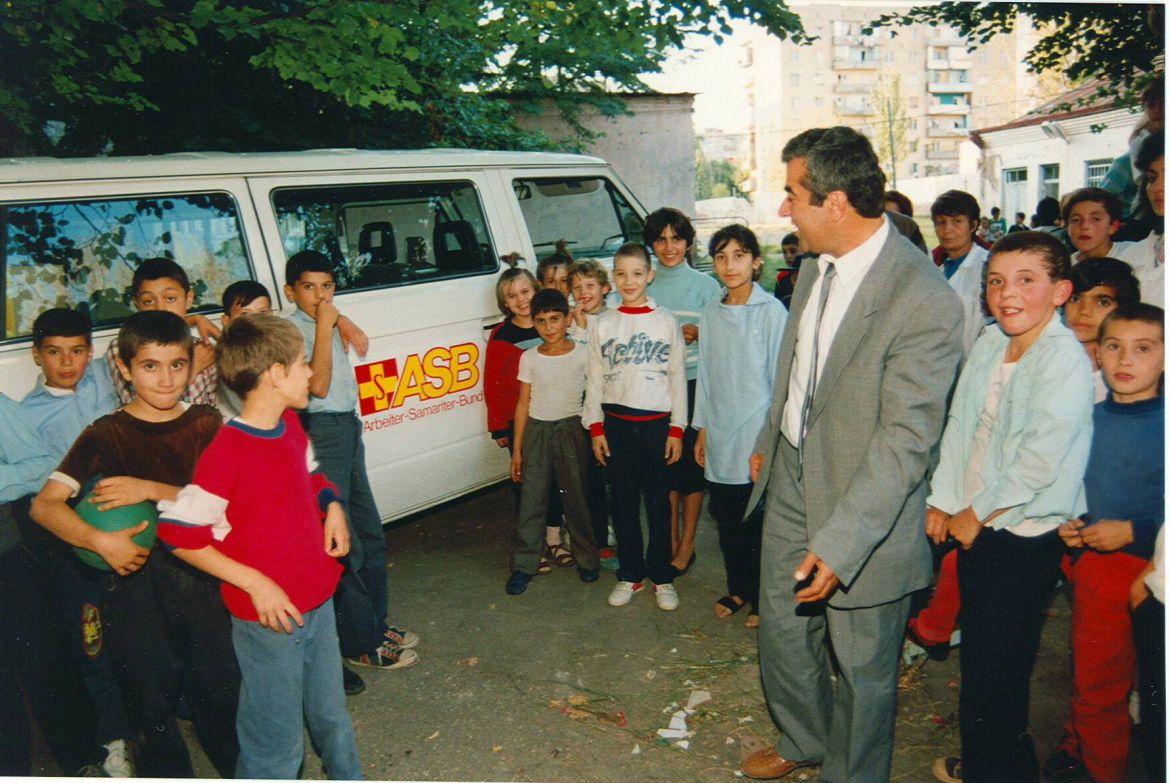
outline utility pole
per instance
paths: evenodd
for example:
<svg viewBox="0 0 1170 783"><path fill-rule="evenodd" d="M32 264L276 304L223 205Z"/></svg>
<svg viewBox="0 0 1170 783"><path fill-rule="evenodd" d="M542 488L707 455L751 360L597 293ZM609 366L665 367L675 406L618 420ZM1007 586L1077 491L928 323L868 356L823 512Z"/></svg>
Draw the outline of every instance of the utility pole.
<svg viewBox="0 0 1170 783"><path fill-rule="evenodd" d="M895 147L893 117L893 111L892 96L887 94L885 104L887 119L887 129L889 142L891 161L891 177L892 183L891 188L897 190L896 170L897 162L897 152Z"/></svg>

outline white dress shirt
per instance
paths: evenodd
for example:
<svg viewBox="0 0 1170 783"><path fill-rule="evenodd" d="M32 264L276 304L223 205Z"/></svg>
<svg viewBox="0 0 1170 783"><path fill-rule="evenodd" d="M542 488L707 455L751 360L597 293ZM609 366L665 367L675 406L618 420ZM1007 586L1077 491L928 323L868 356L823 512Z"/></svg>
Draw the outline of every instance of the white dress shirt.
<svg viewBox="0 0 1170 783"><path fill-rule="evenodd" d="M832 346L832 342L861 283L877 258L889 235L890 225L887 217L876 232L861 244L838 259L825 253L818 258L819 278L814 282L799 322L787 398L782 416L781 431L791 445L798 445L800 441L801 413L812 364L813 333L817 319L817 306L827 264L834 263L836 272L821 320L821 328L818 344L820 356L817 365L817 378L819 382Z"/></svg>

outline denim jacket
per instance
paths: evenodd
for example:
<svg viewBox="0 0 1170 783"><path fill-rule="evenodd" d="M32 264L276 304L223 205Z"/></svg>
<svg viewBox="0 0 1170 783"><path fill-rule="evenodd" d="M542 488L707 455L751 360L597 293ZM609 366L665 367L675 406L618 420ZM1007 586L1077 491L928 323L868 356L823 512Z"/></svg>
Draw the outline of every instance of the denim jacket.
<svg viewBox="0 0 1170 783"><path fill-rule="evenodd" d="M978 519L984 520L997 509L1008 509L989 524L992 529L1014 528L1026 519L1054 527L1086 511L1083 478L1091 446L1094 385L1090 364L1080 343L1055 314L1038 339L1020 359L1000 399L996 420L981 470L983 488L970 503ZM965 509L964 480L971 447L993 372L1002 361L1010 339L997 326L989 326L974 345L957 386L942 441L939 465L933 476L927 504L951 515Z"/></svg>

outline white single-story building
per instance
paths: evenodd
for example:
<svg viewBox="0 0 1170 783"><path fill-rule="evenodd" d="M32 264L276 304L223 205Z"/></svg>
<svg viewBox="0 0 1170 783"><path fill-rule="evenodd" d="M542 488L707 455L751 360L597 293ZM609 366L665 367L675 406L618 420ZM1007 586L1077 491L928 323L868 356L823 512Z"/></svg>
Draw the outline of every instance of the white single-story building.
<svg viewBox="0 0 1170 783"><path fill-rule="evenodd" d="M1050 196L1057 198L1079 188L1099 184L1114 158L1127 152L1130 136L1141 117L1140 106L1116 107L1113 95L1101 96L1096 95L1100 82L1095 81L1056 97L1019 118L1003 125L972 131L971 138L981 150L979 190L976 194L986 215L993 206L1000 206L1009 225L1017 212L1032 215L1040 198Z"/></svg>

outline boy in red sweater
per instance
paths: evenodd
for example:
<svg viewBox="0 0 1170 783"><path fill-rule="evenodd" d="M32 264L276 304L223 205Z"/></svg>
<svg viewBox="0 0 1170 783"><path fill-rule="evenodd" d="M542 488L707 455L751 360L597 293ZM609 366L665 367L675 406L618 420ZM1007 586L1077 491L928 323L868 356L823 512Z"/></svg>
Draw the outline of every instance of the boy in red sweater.
<svg viewBox="0 0 1170 783"><path fill-rule="evenodd" d="M200 458L192 484L181 490L176 501L160 504L159 536L179 558L222 580L221 595L232 616L232 638L242 677L237 726L240 749L236 777L295 779L303 762L303 719L321 753L324 769L332 779L360 779L361 771L354 733L345 705L332 598L342 567L335 561L349 551L349 537L345 514L335 488L318 468L311 445L293 409L308 406L310 370L301 334L293 324L273 316L255 315L232 320L218 346L220 379L244 399L241 415L225 424Z"/></svg>

